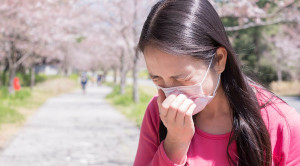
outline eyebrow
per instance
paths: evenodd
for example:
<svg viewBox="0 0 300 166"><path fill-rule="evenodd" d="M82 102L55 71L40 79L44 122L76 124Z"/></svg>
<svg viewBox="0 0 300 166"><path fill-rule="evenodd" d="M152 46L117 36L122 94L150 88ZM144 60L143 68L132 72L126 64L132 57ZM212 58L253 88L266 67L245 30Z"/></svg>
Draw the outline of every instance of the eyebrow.
<svg viewBox="0 0 300 166"><path fill-rule="evenodd" d="M180 75L171 76L170 78L176 79L181 78L185 78L190 74L178 74ZM160 76L152 74L153 73L149 73L150 77L152 78L156 77L160 77Z"/></svg>

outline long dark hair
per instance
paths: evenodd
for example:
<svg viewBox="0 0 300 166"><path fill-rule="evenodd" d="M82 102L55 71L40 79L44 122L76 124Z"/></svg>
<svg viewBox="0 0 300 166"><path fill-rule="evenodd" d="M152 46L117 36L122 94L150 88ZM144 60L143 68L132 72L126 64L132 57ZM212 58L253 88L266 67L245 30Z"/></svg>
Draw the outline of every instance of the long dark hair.
<svg viewBox="0 0 300 166"><path fill-rule="evenodd" d="M268 131L260 113L260 107L255 94L249 83L256 83L252 81L242 72L240 62L230 43L223 24L218 14L208 0L162 0L154 5L144 24L138 45L140 50L144 52L145 46L152 45L174 55L189 55L195 58L203 60L207 63L211 58L218 47L222 46L227 49L228 55L225 69L221 75L221 82L227 98L233 111L233 125L229 142L227 146L227 154L229 165L237 165L229 154L228 149L230 144L234 141L236 141L238 157L238 166L264 166L271 165L272 159L271 145ZM161 121L159 131L160 141L166 138L167 130Z"/></svg>

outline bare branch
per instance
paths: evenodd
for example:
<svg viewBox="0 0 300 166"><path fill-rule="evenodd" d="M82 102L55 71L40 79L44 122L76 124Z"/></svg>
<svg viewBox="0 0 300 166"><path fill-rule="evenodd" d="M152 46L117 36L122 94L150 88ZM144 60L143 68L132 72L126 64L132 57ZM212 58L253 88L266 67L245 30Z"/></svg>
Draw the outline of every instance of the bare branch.
<svg viewBox="0 0 300 166"><path fill-rule="evenodd" d="M274 21L269 21L265 22L257 23L252 22L244 25L229 27L225 27L225 30L228 32L237 31L250 28L254 27L258 27L263 26L272 25L280 23L299 23L300 21L299 19L289 19L279 18L281 19L272 20Z"/></svg>
<svg viewBox="0 0 300 166"><path fill-rule="evenodd" d="M24 55L13 65L16 67L17 67L25 61L30 55L29 53Z"/></svg>

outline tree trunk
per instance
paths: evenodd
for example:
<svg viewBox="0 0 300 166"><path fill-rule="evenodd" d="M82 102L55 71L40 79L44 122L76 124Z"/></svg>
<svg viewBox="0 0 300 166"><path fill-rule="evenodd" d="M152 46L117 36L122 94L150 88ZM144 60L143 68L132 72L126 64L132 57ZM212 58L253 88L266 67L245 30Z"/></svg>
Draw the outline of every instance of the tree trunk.
<svg viewBox="0 0 300 166"><path fill-rule="evenodd" d="M68 67L67 70L67 76L70 76L72 73L72 67Z"/></svg>
<svg viewBox="0 0 300 166"><path fill-rule="evenodd" d="M139 61L138 56L138 51L136 48L135 54L133 68L133 100L135 103L139 103L139 98L138 83L138 59Z"/></svg>
<svg viewBox="0 0 300 166"><path fill-rule="evenodd" d="M103 74L102 83L105 83L106 81L106 79L108 71L106 70L104 70Z"/></svg>
<svg viewBox="0 0 300 166"><path fill-rule="evenodd" d="M7 84L6 77L7 79L6 75L8 70L9 70L9 66L7 62L6 64L2 74L2 84L4 88Z"/></svg>
<svg viewBox="0 0 300 166"><path fill-rule="evenodd" d="M35 84L35 65L32 65L31 70L31 81L30 86L32 90Z"/></svg>
<svg viewBox="0 0 300 166"><path fill-rule="evenodd" d="M13 94L14 92L13 81L16 74L16 72L17 66L15 64L17 60L16 59L16 54L14 44L12 41L10 47L11 51L9 58L8 56L9 72L9 84L8 86L9 94Z"/></svg>
<svg viewBox="0 0 300 166"><path fill-rule="evenodd" d="M2 67L2 62L0 61L0 72L2 74L4 72L5 65L3 65L4 67ZM0 79L0 88L3 85L2 79ZM2 75L1 75L1 78L2 78ZM3 69L2 68L3 68ZM3 70L3 71L2 70Z"/></svg>
<svg viewBox="0 0 300 166"><path fill-rule="evenodd" d="M282 71L279 66L278 68L277 66L277 74L278 82L282 82Z"/></svg>
<svg viewBox="0 0 300 166"><path fill-rule="evenodd" d="M7 72L3 71L1 77L2 78L1 81L0 85L4 87L5 85L6 73Z"/></svg>
<svg viewBox="0 0 300 166"><path fill-rule="evenodd" d="M114 73L113 83L116 84L117 84L117 70L118 72L117 67L113 67Z"/></svg>
<svg viewBox="0 0 300 166"><path fill-rule="evenodd" d="M63 76L68 76L68 70L69 69L65 68L63 70Z"/></svg>
<svg viewBox="0 0 300 166"><path fill-rule="evenodd" d="M121 71L120 80L120 94L124 94L125 92L126 80L126 76L125 61L125 54L123 49L122 51L120 60L121 62L121 69L120 73Z"/></svg>
<svg viewBox="0 0 300 166"><path fill-rule="evenodd" d="M256 73L258 73L261 65L260 58L261 60L260 55L261 54L260 47L260 39L261 35L260 33L261 29L259 27L255 27L254 32L255 30L254 37L254 53L256 57L257 64L258 65L253 67L255 67L254 69Z"/></svg>
<svg viewBox="0 0 300 166"><path fill-rule="evenodd" d="M134 49L135 54L133 60L133 72L132 70L133 78L133 100L135 103L139 103L139 99L138 82L138 63L139 59L137 46L135 46ZM135 0L134 3L134 18L135 22L138 22L137 11L138 13L138 8L137 6L138 0ZM138 35L137 27L135 26L133 26L133 32L135 43L137 43L138 39Z"/></svg>
<svg viewBox="0 0 300 166"><path fill-rule="evenodd" d="M276 66L277 72L277 81L280 82L282 81L282 71L281 62L280 58L277 58L277 66L276 64L277 68Z"/></svg>
<svg viewBox="0 0 300 166"><path fill-rule="evenodd" d="M16 67L12 66L10 66L9 69L9 94L13 94L14 92L13 81L15 77L16 73Z"/></svg>
<svg viewBox="0 0 300 166"><path fill-rule="evenodd" d="M63 68L64 67L60 66L58 68L58 75L63 76Z"/></svg>

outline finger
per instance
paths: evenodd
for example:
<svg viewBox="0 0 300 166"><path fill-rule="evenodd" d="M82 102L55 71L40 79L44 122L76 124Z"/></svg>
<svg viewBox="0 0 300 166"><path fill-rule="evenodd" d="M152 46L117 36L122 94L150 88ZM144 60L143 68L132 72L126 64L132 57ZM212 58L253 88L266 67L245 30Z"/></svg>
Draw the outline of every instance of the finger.
<svg viewBox="0 0 300 166"><path fill-rule="evenodd" d="M181 94L180 93L172 103L169 108L167 118L171 120L171 118L174 122L176 117L177 111L179 107L184 101L184 100L188 98L185 95Z"/></svg>
<svg viewBox="0 0 300 166"><path fill-rule="evenodd" d="M184 119L184 125L193 125L194 124L192 116L194 115L192 115L195 108L196 108L196 104L191 104L193 105L190 105L189 109L186 111Z"/></svg>
<svg viewBox="0 0 300 166"><path fill-rule="evenodd" d="M173 94L172 94L169 96L162 102L161 107L161 113L163 116L167 116L169 111L169 108L172 103L176 98L177 96Z"/></svg>
<svg viewBox="0 0 300 166"><path fill-rule="evenodd" d="M165 99L166 98L164 92L160 89L158 89L158 95L157 102L159 110L159 114L161 114L162 107L162 103ZM164 114L166 114L165 112Z"/></svg>
<svg viewBox="0 0 300 166"><path fill-rule="evenodd" d="M166 97L164 93L161 89L158 89L158 95L159 95L157 99L157 102L160 107L162 103L166 98Z"/></svg>
<svg viewBox="0 0 300 166"><path fill-rule="evenodd" d="M184 124L184 120L186 113L191 105L195 103L190 99L186 99L180 106L177 112L176 119L175 118L176 122L176 123L184 125L182 124Z"/></svg>

